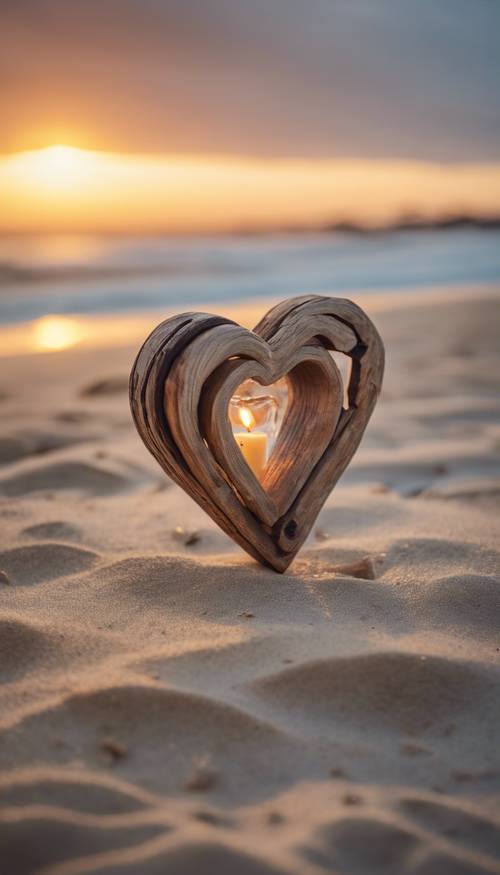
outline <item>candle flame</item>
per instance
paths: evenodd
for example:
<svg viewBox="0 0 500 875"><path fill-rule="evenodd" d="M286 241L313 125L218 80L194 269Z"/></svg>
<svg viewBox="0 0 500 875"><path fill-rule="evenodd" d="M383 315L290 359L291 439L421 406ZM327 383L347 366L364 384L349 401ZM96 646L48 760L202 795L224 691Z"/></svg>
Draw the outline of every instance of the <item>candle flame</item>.
<svg viewBox="0 0 500 875"><path fill-rule="evenodd" d="M239 413L240 419L242 423L249 433L254 427L255 425L255 419L252 413L252 411L248 408L245 407L240 409Z"/></svg>

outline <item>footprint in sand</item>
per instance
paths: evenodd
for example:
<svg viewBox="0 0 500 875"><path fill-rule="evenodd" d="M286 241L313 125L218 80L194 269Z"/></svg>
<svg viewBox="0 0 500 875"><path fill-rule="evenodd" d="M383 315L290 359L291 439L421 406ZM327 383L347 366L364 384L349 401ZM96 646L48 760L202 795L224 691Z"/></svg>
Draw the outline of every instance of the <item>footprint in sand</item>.
<svg viewBox="0 0 500 875"><path fill-rule="evenodd" d="M450 575L434 581L422 592L423 607L432 626L441 626L449 629L457 627L459 635L466 631L475 635L479 629L483 634L489 631L493 634L493 639L498 642L498 635L500 612L500 578L474 574L464 574L460 575Z"/></svg>
<svg viewBox="0 0 500 875"><path fill-rule="evenodd" d="M68 770L44 766L35 769L21 770L0 775L0 808L22 807L28 805L46 805L96 815L109 815L139 812L158 804L158 800L134 785L120 780L115 775L111 776L79 770Z"/></svg>
<svg viewBox="0 0 500 875"><path fill-rule="evenodd" d="M500 858L500 819L490 818L482 814L473 813L459 800L453 800L453 804L417 797L408 797L401 800L400 805L401 811L427 830L447 838L461 845L470 850L488 854L495 858Z"/></svg>
<svg viewBox="0 0 500 875"><path fill-rule="evenodd" d="M489 875L500 872L500 868L494 863L494 869L489 862L485 861L484 864L477 861L464 859L460 853L453 855L434 851L430 851L420 863L416 865L412 871L412 875Z"/></svg>
<svg viewBox="0 0 500 875"><path fill-rule="evenodd" d="M215 842L192 842L172 848L147 859L141 860L137 871L144 875L286 875L286 870L265 862L242 851L234 850ZM99 869L99 875L114 875L114 870L110 869Z"/></svg>
<svg viewBox="0 0 500 875"><path fill-rule="evenodd" d="M431 538L413 538L394 542L386 554L384 568L386 573L390 570L405 576L409 570L418 569L418 578L419 586L425 585L427 581L455 573L460 575L481 573L488 574L497 574L500 567L500 553L484 546L458 540Z"/></svg>
<svg viewBox="0 0 500 875"><path fill-rule="evenodd" d="M71 575L88 569L94 565L98 558L98 554L94 552L84 548L57 543L45 543L13 548L0 552L0 566L7 574L12 584L17 585L33 585L41 582Z"/></svg>
<svg viewBox="0 0 500 875"><path fill-rule="evenodd" d="M38 672L52 671L59 672L63 666L75 669L82 666L86 668L102 659L112 646L101 638L88 632L72 632L62 635L57 627L49 623L47 627L35 624L32 620L21 621L15 614L4 613L0 618L0 682L5 683ZM89 652L84 652L87 647Z"/></svg>
<svg viewBox="0 0 500 875"><path fill-rule="evenodd" d="M45 464L22 470L0 479L0 494L11 497L21 496L41 491L77 490L89 495L103 495L115 493L129 489L138 477L131 472L129 476L114 471L107 468L93 465L86 462L65 461Z"/></svg>
<svg viewBox="0 0 500 875"><path fill-rule="evenodd" d="M493 719L500 720L500 692L496 676L481 666L439 657L397 652L382 652L349 657L342 657L306 663L254 681L249 687L274 708L282 709L301 718L303 725L313 731L330 733L335 726L348 725L355 731L371 733L375 727L413 734L443 731L453 716L465 717L476 709L488 709Z"/></svg>
<svg viewBox="0 0 500 875"><path fill-rule="evenodd" d="M28 622L23 622L14 617L4 616L0 620L0 678L2 682L9 682L18 677L25 675L27 671L41 665L48 657L57 663L64 655L64 648L58 638Z"/></svg>
<svg viewBox="0 0 500 875"><path fill-rule="evenodd" d="M43 806L33 814L29 808L24 812L18 808L5 813L0 824L0 846L2 850L2 860L8 863L8 875L27 875L57 864L88 856L112 854L113 849L121 850L130 849L166 834L168 828L165 824L152 822L135 823L132 815L115 818L107 825L105 815L95 817L70 811L55 810L47 807L45 813Z"/></svg>
<svg viewBox="0 0 500 875"><path fill-rule="evenodd" d="M33 431L18 432L0 437L0 465L11 463L30 456L37 456L80 443L88 438L84 435L62 435Z"/></svg>
<svg viewBox="0 0 500 875"><path fill-rule="evenodd" d="M329 872L344 872L350 875L400 875L407 872L413 875L483 875L499 871L493 858L472 856L469 860L467 852L450 844L449 851L434 849L432 838L410 828L367 817L357 817L338 820L321 828L317 831L312 843L302 847L298 850L306 859Z"/></svg>
<svg viewBox="0 0 500 875"><path fill-rule="evenodd" d="M81 537L81 530L65 521L55 520L29 526L21 530L21 534L35 540L74 540L79 541Z"/></svg>
<svg viewBox="0 0 500 875"><path fill-rule="evenodd" d="M414 833L397 826L365 817L341 819L322 827L317 831L312 843L299 849L301 854L309 861L330 872L336 871L348 873L352 875L400 875L404 872L409 871L408 864L412 854L419 845L419 840Z"/></svg>

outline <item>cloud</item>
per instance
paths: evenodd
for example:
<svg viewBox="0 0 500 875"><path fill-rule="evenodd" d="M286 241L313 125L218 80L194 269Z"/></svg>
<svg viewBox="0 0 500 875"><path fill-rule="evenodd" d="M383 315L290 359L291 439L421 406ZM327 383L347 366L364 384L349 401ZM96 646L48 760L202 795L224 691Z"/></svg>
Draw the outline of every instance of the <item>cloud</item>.
<svg viewBox="0 0 500 875"><path fill-rule="evenodd" d="M0 16L0 152L35 146L68 136L89 147L135 152L190 153L318 158L347 157L441 161L494 160L500 155L500 106L498 101L500 5L490 0L296 0L3 0Z"/></svg>

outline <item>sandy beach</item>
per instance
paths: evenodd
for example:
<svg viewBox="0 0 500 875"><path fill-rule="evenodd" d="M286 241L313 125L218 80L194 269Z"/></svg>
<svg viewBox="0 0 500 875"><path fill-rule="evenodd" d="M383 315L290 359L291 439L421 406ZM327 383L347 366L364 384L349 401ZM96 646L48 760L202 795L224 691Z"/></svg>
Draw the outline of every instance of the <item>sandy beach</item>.
<svg viewBox="0 0 500 875"><path fill-rule="evenodd" d="M441 297L355 298L371 315L386 344L387 366L383 392L358 453L327 502L304 549L284 576L260 567L234 545L178 487L170 483L141 443L129 415L127 377L140 341L0 358L0 849L0 871L6 875L323 875L470 875L500 872L500 567L499 563L500 435L498 296L477 289ZM250 326L267 308L241 316Z"/></svg>

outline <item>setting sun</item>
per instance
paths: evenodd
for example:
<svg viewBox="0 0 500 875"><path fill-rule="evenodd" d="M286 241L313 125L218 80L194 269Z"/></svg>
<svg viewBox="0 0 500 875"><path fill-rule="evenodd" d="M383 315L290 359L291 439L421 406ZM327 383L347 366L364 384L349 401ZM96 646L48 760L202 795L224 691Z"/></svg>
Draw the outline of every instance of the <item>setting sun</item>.
<svg viewBox="0 0 500 875"><path fill-rule="evenodd" d="M21 153L13 158L15 163L13 170L21 172L30 182L35 190L50 192L76 191L91 178L95 163L94 153L64 144L57 144L38 150Z"/></svg>

